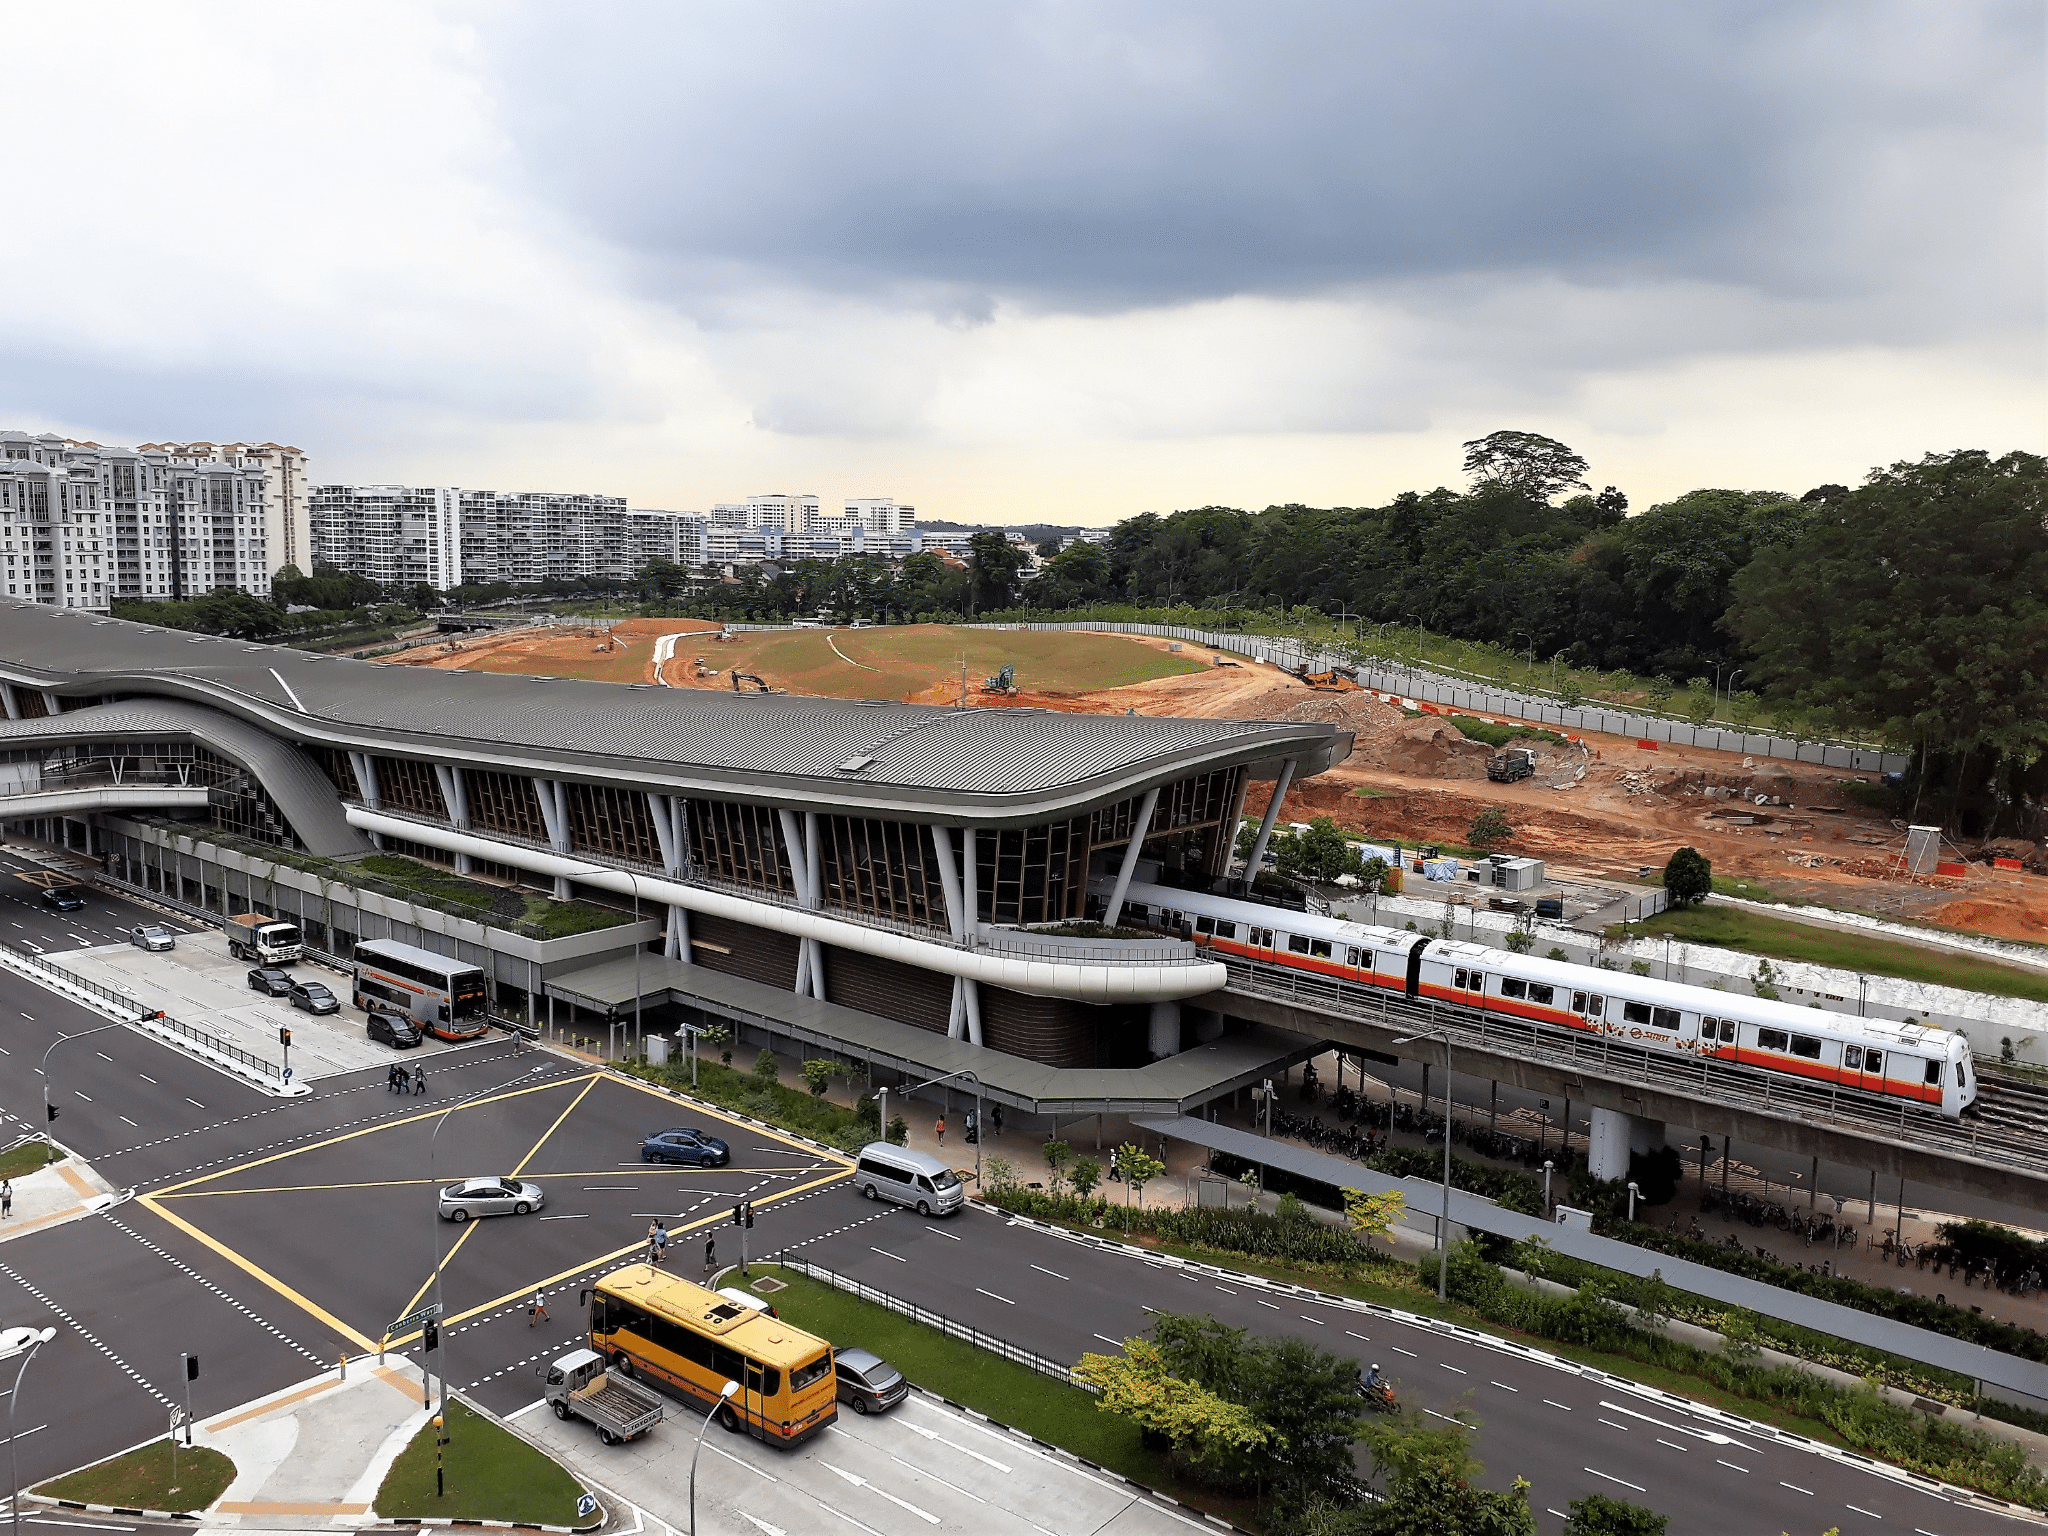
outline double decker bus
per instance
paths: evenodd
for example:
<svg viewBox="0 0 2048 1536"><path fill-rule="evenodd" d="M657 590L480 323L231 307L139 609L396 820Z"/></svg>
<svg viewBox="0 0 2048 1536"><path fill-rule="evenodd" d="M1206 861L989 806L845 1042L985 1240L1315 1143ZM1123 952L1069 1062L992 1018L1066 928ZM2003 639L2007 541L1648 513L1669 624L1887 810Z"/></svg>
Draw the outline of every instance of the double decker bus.
<svg viewBox="0 0 2048 1536"><path fill-rule="evenodd" d="M449 1042L473 1039L488 1031L486 976L479 967L392 940L365 940L354 946L354 1006L363 1009L377 1008L406 1014L424 1031Z"/></svg>
<svg viewBox="0 0 2048 1536"><path fill-rule="evenodd" d="M642 1263L625 1266L599 1279L589 1293L589 1346L626 1375L662 1385L699 1407L715 1407L722 1427L772 1444L792 1447L819 1432L838 1417L832 1346L784 1321L722 1297L715 1292ZM728 1381L741 1389L721 1403L721 1393Z"/></svg>

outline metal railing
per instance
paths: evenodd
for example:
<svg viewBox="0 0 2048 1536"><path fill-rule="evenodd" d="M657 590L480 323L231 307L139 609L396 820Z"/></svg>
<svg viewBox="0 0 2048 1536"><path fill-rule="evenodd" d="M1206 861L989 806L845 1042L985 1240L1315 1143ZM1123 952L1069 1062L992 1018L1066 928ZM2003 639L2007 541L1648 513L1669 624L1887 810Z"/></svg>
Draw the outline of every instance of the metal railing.
<svg viewBox="0 0 2048 1536"><path fill-rule="evenodd" d="M1092 1394L1100 1392L1097 1386L1076 1376L1071 1367L1046 1356L980 1330L809 1261L792 1258L786 1250L772 1261L783 1267L829 1285L964 1342Z"/></svg>
<svg viewBox="0 0 2048 1536"><path fill-rule="evenodd" d="M281 1068L210 1032L171 1017L168 1013L152 1009L131 994L108 988L47 959L6 943L0 943L0 948L18 961L99 998L121 1009L148 1016L147 1022L256 1071L271 1079L281 1079Z"/></svg>
<svg viewBox="0 0 2048 1536"><path fill-rule="evenodd" d="M2048 1157L2039 1130L1946 1119L1927 1109L1866 1103L1862 1094L1836 1084L1814 1085L1776 1073L1711 1057L1652 1051L1607 1036L1586 1034L1435 1001L1411 1002L1388 991L1304 973L1290 967L1229 957L1227 990L1312 1007L1336 1018L1404 1028L1417 1023L1448 1030L1461 1048L1477 1048L1628 1085L1642 1086L1726 1108L1825 1125L1859 1136L1895 1141L1917 1150L1980 1159L2048 1178Z"/></svg>

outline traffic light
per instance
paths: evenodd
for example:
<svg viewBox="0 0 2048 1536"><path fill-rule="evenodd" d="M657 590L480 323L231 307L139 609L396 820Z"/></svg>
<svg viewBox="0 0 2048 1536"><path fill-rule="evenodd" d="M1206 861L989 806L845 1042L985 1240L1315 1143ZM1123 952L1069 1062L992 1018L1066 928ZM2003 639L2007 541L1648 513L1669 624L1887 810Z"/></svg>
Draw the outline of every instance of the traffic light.
<svg viewBox="0 0 2048 1536"><path fill-rule="evenodd" d="M745 1207L743 1203L734 1205L732 1216L732 1222L737 1227L744 1225L744 1217Z"/></svg>
<svg viewBox="0 0 2048 1536"><path fill-rule="evenodd" d="M743 1217L743 1224L745 1228L751 1229L755 1223L754 1208L752 1201L743 1202L741 1209Z"/></svg>
<svg viewBox="0 0 2048 1536"><path fill-rule="evenodd" d="M188 1382L197 1380L199 1376L199 1363L197 1355L184 1355L185 1371L185 1378Z"/></svg>
<svg viewBox="0 0 2048 1536"><path fill-rule="evenodd" d="M430 1352L436 1350L439 1344L439 1327L436 1319L430 1318L425 1321L423 1329L423 1351Z"/></svg>
<svg viewBox="0 0 2048 1536"><path fill-rule="evenodd" d="M47 1121L53 1122L59 1117L59 1110L57 1106L53 1104L46 1104L46 1111Z"/></svg>
<svg viewBox="0 0 2048 1536"><path fill-rule="evenodd" d="M279 1026L279 1038L281 1045L288 1048L292 1042L291 1029L286 1026Z"/></svg>

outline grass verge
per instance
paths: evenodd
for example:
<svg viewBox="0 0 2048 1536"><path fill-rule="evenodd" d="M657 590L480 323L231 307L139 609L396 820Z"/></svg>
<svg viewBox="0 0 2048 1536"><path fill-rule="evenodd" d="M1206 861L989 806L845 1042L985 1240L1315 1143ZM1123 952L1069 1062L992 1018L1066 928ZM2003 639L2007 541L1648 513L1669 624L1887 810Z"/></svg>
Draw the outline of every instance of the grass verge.
<svg viewBox="0 0 2048 1536"><path fill-rule="evenodd" d="M62 1155L46 1143L39 1141L32 1141L0 1154L0 1178L9 1179L18 1178L62 1159Z"/></svg>
<svg viewBox="0 0 2048 1536"><path fill-rule="evenodd" d="M50 1497L113 1507L183 1513L204 1510L220 1498L235 1476L235 1466L227 1456L210 1448L174 1446L167 1438L41 1485L36 1491Z"/></svg>
<svg viewBox="0 0 2048 1536"><path fill-rule="evenodd" d="M495 1422L456 1402L450 1404L450 1443L443 1448L446 1495L436 1495L436 1450L434 1425L426 1424L396 1459L378 1492L374 1508L380 1518L426 1518L477 1519L572 1526L580 1523L575 1504L583 1490L578 1481L555 1461Z"/></svg>
<svg viewBox="0 0 2048 1536"><path fill-rule="evenodd" d="M1863 933L1828 929L1712 903L1662 912L1644 926L1643 931L1670 935L1682 942L1708 945L1774 958L1807 962L1853 972L1859 971L2000 996L2048 1002L2048 975Z"/></svg>
<svg viewBox="0 0 2048 1536"><path fill-rule="evenodd" d="M913 1383L1190 1504L1246 1526L1252 1523L1253 1506L1186 1483L1166 1454L1146 1449L1134 1422L1097 1411L1094 1396L803 1275L778 1269L774 1277L788 1284L772 1296L779 1313L789 1321L838 1345L869 1348L897 1367Z"/></svg>

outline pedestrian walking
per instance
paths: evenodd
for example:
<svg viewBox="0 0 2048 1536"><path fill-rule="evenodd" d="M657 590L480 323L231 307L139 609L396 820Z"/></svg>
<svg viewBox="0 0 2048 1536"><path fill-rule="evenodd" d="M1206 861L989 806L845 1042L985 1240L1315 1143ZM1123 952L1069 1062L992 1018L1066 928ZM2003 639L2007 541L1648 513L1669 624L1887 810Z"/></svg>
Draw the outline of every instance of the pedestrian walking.
<svg viewBox="0 0 2048 1536"><path fill-rule="evenodd" d="M11 1208L13 1197L11 1180L0 1180L0 1219L11 1219Z"/></svg>
<svg viewBox="0 0 2048 1536"><path fill-rule="evenodd" d="M708 1237L705 1244L704 1268L707 1276L715 1270L716 1262L715 1237Z"/></svg>
<svg viewBox="0 0 2048 1536"><path fill-rule="evenodd" d="M1004 1119L1004 1112L1002 1104L998 1103L991 1110L993 1134L999 1137L1003 1131Z"/></svg>
<svg viewBox="0 0 2048 1536"><path fill-rule="evenodd" d="M657 1262L657 1234L660 1229L658 1220L651 1221L646 1233L647 1252L645 1262L651 1267Z"/></svg>
<svg viewBox="0 0 2048 1536"><path fill-rule="evenodd" d="M529 1328L533 1327L537 1322L550 1320L547 1310L544 1289L537 1288L529 1302Z"/></svg>
<svg viewBox="0 0 2048 1536"><path fill-rule="evenodd" d="M938 1145L943 1147L946 1130L946 1125L943 1113L935 1119L935 1133Z"/></svg>
<svg viewBox="0 0 2048 1536"><path fill-rule="evenodd" d="M423 1067L415 1067L412 1073L412 1090L415 1095L424 1095L426 1091L425 1083L426 1079Z"/></svg>
<svg viewBox="0 0 2048 1536"><path fill-rule="evenodd" d="M658 1266L665 1261L666 1250L669 1244L669 1233L663 1221L657 1219L654 1241L654 1261Z"/></svg>
<svg viewBox="0 0 2048 1536"><path fill-rule="evenodd" d="M396 1064L387 1064L387 1093L396 1091L398 1075L402 1069Z"/></svg>

